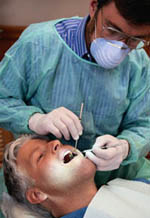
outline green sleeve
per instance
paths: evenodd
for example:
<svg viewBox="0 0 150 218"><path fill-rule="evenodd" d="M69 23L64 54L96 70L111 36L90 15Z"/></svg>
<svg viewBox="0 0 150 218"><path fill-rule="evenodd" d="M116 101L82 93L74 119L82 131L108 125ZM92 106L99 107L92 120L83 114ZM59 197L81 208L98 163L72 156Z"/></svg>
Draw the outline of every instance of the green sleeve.
<svg viewBox="0 0 150 218"><path fill-rule="evenodd" d="M128 97L130 101L129 107L128 107L127 111L124 116L123 121L120 127L120 133L117 137L121 139L124 139L128 141L130 145L130 151L128 157L123 161L122 165L126 165L130 163L136 162L140 157L146 156L147 152L150 151L150 68L149 59L144 56L142 56L144 57L139 59L139 64L138 64L132 60L133 62L132 72L130 80L129 92L129 96Z"/></svg>
<svg viewBox="0 0 150 218"><path fill-rule="evenodd" d="M3 59L0 64L0 126L18 134L23 133L31 133L31 131L28 127L28 121L30 117L35 113L39 112L40 113L44 113L39 107L33 106L29 103L32 97L36 92L36 90L41 79L39 75L40 71L40 64L39 60L43 54L38 55L38 60L33 53L34 45L29 42L24 41L24 38L18 40L8 51Z"/></svg>

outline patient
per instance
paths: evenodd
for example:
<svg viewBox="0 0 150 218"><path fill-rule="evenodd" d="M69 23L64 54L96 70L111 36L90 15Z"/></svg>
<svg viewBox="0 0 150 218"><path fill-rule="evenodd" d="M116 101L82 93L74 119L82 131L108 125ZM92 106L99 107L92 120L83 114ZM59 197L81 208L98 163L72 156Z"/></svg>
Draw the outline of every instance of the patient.
<svg viewBox="0 0 150 218"><path fill-rule="evenodd" d="M26 211L28 210L34 213L34 217L73 217L74 211L79 213L81 215L76 217L91 217L91 210L94 218L101 217L100 214L106 217L117 217L115 216L110 216L105 205L115 207L114 202L118 208L117 197L113 194L113 199L111 202L111 194L114 190L116 191L115 186L120 187L118 194L120 207L121 209L121 199L119 193L123 196L123 203L125 198L124 193L127 193L129 200L133 203L136 203L137 193L134 202L132 202L132 195L135 191L142 195L143 201L140 197L140 209L144 218L149 217L149 209L146 202L150 200L150 191L146 192L149 185L142 183L142 188L140 188L140 182L118 180L109 184L111 185L102 187L98 192L94 180L96 169L95 165L90 160L86 158L77 150L73 147L68 145L63 145L57 140L50 140L46 137L34 136L23 136L18 139L7 146L4 155L4 160L3 164L5 180L9 195L17 202L18 202L21 208L23 206ZM128 210L136 213L135 209L129 206ZM107 195L106 190L110 192L109 199L106 198ZM133 214L138 218L139 211L135 214L131 213L131 218ZM99 216L96 216L95 211L98 211ZM98 209L97 206L95 202L99 202ZM140 191L136 190L136 184L137 186ZM96 208L94 213L92 208ZM119 208L116 211L118 215ZM112 214L116 212L111 210ZM130 214L126 217L130 218ZM132 188L131 183L134 183ZM88 209L85 208L89 205ZM126 185L124 186L124 181ZM128 187L126 191L126 186Z"/></svg>
<svg viewBox="0 0 150 218"><path fill-rule="evenodd" d="M49 141L49 139L45 137L33 136L23 136L11 144L9 144L4 153L4 163L3 165L4 169L5 181L9 194L16 200L25 204L32 210L39 211L38 214L41 214L42 218L46 213L48 218L47 211L53 214L54 217L60 217L71 212L87 206L97 191L94 181L94 177L96 169L95 165L91 161L84 157L79 151L68 145L63 146L58 140Z"/></svg>

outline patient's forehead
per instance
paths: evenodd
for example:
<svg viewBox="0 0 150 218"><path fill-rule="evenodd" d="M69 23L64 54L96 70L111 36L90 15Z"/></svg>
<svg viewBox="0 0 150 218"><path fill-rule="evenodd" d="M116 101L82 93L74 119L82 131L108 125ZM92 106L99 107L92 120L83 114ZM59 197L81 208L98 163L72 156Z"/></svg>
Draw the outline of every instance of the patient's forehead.
<svg viewBox="0 0 150 218"><path fill-rule="evenodd" d="M22 153L23 151L29 153L35 148L41 146L43 146L47 144L47 141L39 139L30 139L26 141L19 150L18 154L19 153Z"/></svg>
<svg viewBox="0 0 150 218"><path fill-rule="evenodd" d="M47 141L46 140L36 139L30 139L26 141L20 148L17 155L17 161L19 165L25 163L23 162L29 161L30 158L33 152L37 149L41 147L42 148L43 146L43 148L47 145Z"/></svg>

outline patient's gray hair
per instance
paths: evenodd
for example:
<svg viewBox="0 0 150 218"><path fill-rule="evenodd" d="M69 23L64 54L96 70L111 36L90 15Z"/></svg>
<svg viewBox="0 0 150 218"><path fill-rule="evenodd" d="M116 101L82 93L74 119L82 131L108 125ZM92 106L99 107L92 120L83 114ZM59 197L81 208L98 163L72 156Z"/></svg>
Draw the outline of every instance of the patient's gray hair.
<svg viewBox="0 0 150 218"><path fill-rule="evenodd" d="M48 211L39 204L31 204L26 198L26 192L28 188L33 186L34 185L34 181L26 175L23 174L19 169L17 165L17 154L19 150L23 145L26 142L31 139L42 139L47 141L51 140L47 137L43 136L31 135L22 135L21 137L14 141L8 144L5 149L4 154L3 165L5 182L8 192L11 197L15 199L15 201L21 204L30 210L36 213L42 217L53 217Z"/></svg>

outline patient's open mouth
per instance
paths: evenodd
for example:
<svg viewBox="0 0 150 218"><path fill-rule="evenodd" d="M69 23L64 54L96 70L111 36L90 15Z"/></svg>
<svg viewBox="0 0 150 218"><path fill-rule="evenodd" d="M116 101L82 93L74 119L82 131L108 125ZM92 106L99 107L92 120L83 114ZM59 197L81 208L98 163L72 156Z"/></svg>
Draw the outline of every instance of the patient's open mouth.
<svg viewBox="0 0 150 218"><path fill-rule="evenodd" d="M64 156L64 162L65 164L69 162L76 156L77 156L77 153L71 151L67 151Z"/></svg>

